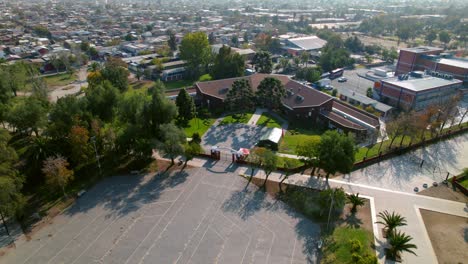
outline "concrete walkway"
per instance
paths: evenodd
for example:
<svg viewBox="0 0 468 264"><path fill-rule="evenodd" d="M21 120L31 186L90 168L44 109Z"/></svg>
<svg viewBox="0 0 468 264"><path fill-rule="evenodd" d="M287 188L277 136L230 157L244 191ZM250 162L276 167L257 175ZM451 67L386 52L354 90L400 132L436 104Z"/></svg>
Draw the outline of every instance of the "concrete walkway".
<svg viewBox="0 0 468 264"><path fill-rule="evenodd" d="M249 125L256 125L262 114L262 113L267 111L267 109L261 108L256 108L256 109L255 113L251 116L251 118L248 122Z"/></svg>
<svg viewBox="0 0 468 264"><path fill-rule="evenodd" d="M372 218L374 223L378 220L376 216L380 212L385 210L397 212L406 218L408 225L398 229L413 237L413 243L417 245L418 249L416 250L417 256L407 253L403 253L402 256L404 263L438 263L436 257L423 221L421 217L419 209L424 209L464 217L468 217L468 208L466 204L430 197L414 194L390 190L382 188L330 179L329 186L334 188L341 187L348 193L359 193L362 197L369 198L371 202ZM325 182L317 178L299 174L293 174L285 182L289 184L319 189L327 188ZM386 241L382 236L381 230L384 226L374 224L374 230L376 249L377 254L380 263L392 263L390 262L385 262L384 251L386 245ZM268 179L274 182L279 182L283 176L281 173L272 173ZM257 171L254 176L260 179L265 178L265 174L261 171ZM244 173L250 176L250 170L246 169Z"/></svg>

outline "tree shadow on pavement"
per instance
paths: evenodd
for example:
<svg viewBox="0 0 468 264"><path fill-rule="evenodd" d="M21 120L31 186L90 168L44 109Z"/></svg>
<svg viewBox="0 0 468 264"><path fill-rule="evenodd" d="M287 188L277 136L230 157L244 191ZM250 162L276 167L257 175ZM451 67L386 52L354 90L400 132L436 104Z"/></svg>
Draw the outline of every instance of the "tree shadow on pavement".
<svg viewBox="0 0 468 264"><path fill-rule="evenodd" d="M163 192L176 189L186 181L189 174L187 171L176 171L174 172L159 173L155 175L137 175L115 176L104 180L97 184L81 197L77 199L76 203L69 209L64 212L64 214L73 215L80 213L84 213L98 206L102 206L106 211L106 217L121 217L133 212L137 211L147 204L152 203L158 200Z"/></svg>

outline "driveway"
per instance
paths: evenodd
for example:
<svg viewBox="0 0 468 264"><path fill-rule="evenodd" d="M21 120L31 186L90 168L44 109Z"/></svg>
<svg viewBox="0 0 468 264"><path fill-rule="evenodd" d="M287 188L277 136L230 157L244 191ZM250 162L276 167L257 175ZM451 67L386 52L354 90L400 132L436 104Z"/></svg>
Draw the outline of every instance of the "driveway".
<svg viewBox="0 0 468 264"><path fill-rule="evenodd" d="M0 257L0 263L186 263L317 263L315 248L320 231L318 226L280 202L273 199L252 185L245 189L247 181L239 177L236 167L219 166L209 160L206 167L179 171L169 176L122 176L105 179L79 198L73 206L55 218L28 241L23 237L16 241L16 248L9 249L6 254Z"/></svg>

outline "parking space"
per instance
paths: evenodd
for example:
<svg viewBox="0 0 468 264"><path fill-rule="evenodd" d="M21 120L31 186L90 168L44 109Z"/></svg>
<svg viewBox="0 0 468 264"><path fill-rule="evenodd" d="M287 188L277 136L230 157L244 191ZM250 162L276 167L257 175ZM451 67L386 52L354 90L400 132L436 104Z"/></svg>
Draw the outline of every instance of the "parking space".
<svg viewBox="0 0 468 264"><path fill-rule="evenodd" d="M235 173L236 167L229 171L219 171L209 167L181 171L168 176L125 176L109 178L98 184L83 196L71 207L34 235L30 241L22 240L16 242L16 249L11 249L0 259L0 263L213 263L303 263L316 262L315 243L319 235L319 227L290 209L282 203L274 200L254 186L245 189L246 182Z"/></svg>

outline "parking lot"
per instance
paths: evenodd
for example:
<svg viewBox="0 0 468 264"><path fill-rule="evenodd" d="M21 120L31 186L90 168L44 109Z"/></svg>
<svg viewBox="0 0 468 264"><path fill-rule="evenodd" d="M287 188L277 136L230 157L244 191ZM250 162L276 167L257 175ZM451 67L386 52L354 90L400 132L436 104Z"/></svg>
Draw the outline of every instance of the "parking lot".
<svg viewBox="0 0 468 264"><path fill-rule="evenodd" d="M121 176L105 179L79 198L73 206L55 218L46 226L33 235L30 241L21 238L13 248L0 258L0 263L186 263L313 263L317 262L314 250L319 233L319 227L287 207L283 203L274 200L254 186L245 189L246 181L237 175L235 166L219 169L212 163L205 168L190 169L174 173L168 176Z"/></svg>
<svg viewBox="0 0 468 264"><path fill-rule="evenodd" d="M353 70L345 70L342 76L347 78L347 82L339 82L337 78L332 81L331 85L338 90L338 93L345 89L350 90L363 95L366 95L367 89L374 86L374 82L359 76L357 74L363 75L370 70L366 68L358 68Z"/></svg>

